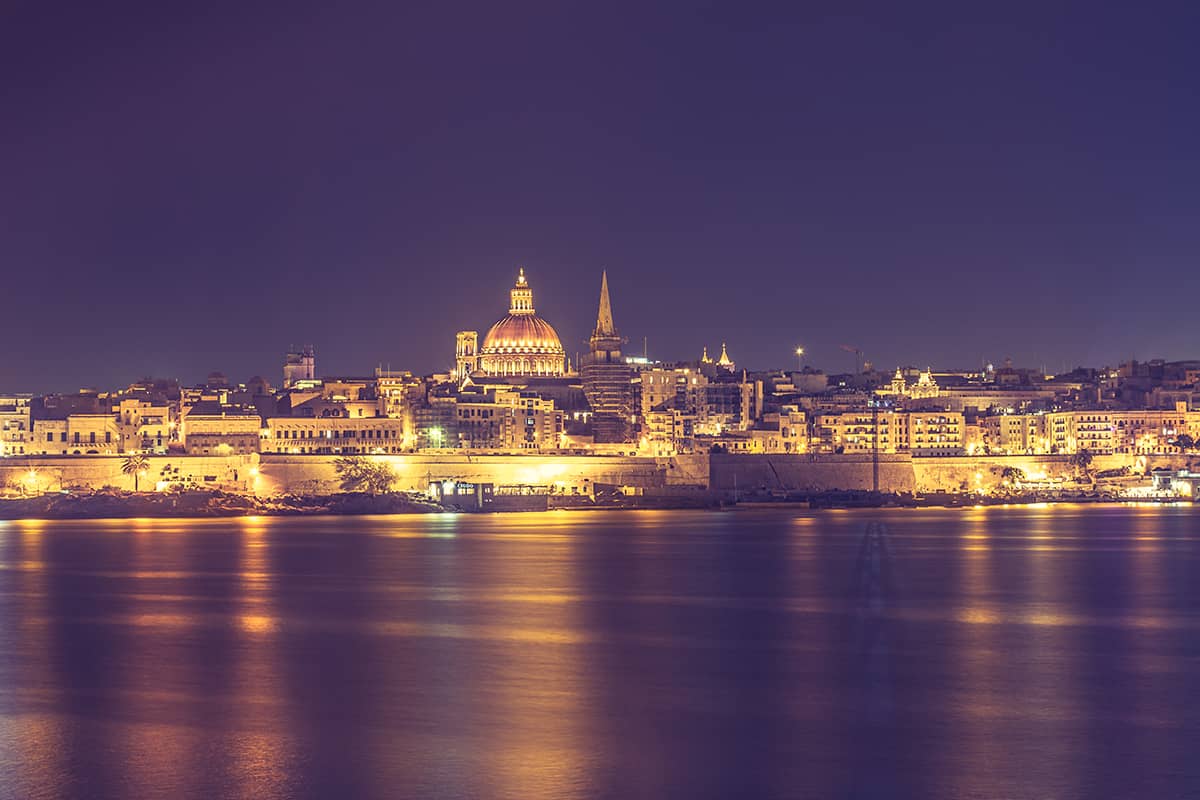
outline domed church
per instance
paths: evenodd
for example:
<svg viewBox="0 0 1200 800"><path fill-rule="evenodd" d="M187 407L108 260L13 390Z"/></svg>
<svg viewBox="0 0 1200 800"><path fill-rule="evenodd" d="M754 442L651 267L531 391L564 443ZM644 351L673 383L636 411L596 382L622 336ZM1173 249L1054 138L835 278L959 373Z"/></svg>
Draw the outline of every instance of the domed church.
<svg viewBox="0 0 1200 800"><path fill-rule="evenodd" d="M565 375L565 352L557 333L551 324L536 314L532 292L521 267L516 282L510 292L510 312L491 326L476 354L473 339L460 333L457 351L457 360L460 379L475 371L490 376L543 376L556 377Z"/></svg>

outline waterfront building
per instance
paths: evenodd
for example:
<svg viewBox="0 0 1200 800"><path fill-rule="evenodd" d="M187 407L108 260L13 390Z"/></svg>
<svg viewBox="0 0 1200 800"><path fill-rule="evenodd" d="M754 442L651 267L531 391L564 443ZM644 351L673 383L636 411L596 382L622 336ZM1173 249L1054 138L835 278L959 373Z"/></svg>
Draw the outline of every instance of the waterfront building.
<svg viewBox="0 0 1200 800"><path fill-rule="evenodd" d="M262 422L258 414L232 406L222 406L216 403L206 401L192 406L189 413L180 420L180 443L187 455L239 455L259 452Z"/></svg>
<svg viewBox="0 0 1200 800"><path fill-rule="evenodd" d="M553 401L541 398L534 393L524 392L505 387L490 387L474 391L461 393L455 400L456 422L456 446L467 449L512 450L531 450L554 449L560 447L563 428L563 412L555 409Z"/></svg>
<svg viewBox="0 0 1200 800"><path fill-rule="evenodd" d="M631 441L634 410L633 371L622 357L621 346L624 341L618 333L613 319L606 272L603 272L596 325L589 341L590 351L581 362L580 371L584 393L591 408L593 434L595 443L618 443Z"/></svg>
<svg viewBox="0 0 1200 800"><path fill-rule="evenodd" d="M1112 412L1116 452L1134 454L1158 454L1178 451L1175 441L1178 437L1185 434L1195 438L1191 432L1200 424L1200 412L1189 411L1185 403L1180 403L1175 410L1133 410Z"/></svg>
<svg viewBox="0 0 1200 800"><path fill-rule="evenodd" d="M32 441L27 449L30 454L57 455L91 455L114 454L120 451L120 430L115 416L107 413L74 413L60 419L38 419L33 422Z"/></svg>
<svg viewBox="0 0 1200 800"><path fill-rule="evenodd" d="M908 436L906 447L914 456L949 456L960 455L964 452L963 439L964 417L960 412L908 412L907 417L907 432Z"/></svg>
<svg viewBox="0 0 1200 800"><path fill-rule="evenodd" d="M121 451L126 452L166 453L176 438L177 426L173 405L165 400L156 400L139 397L121 397L114 409L120 431Z"/></svg>
<svg viewBox="0 0 1200 800"><path fill-rule="evenodd" d="M413 408L413 436L414 446L419 450L451 448L456 447L459 440L457 425L457 401L455 397L430 393L426 400Z"/></svg>
<svg viewBox="0 0 1200 800"><path fill-rule="evenodd" d="M1039 416L1024 414L999 414L981 418L984 446L987 452L993 454L1031 454L1039 451L1042 425Z"/></svg>
<svg viewBox="0 0 1200 800"><path fill-rule="evenodd" d="M729 431L748 431L761 414L764 383L760 380L749 380L746 375L736 376L720 371L710 376L694 366L656 366L641 371L637 380L637 388L640 395L639 412L643 420L650 412L674 409L692 418L695 435L716 436Z"/></svg>
<svg viewBox="0 0 1200 800"><path fill-rule="evenodd" d="M1116 448L1115 426L1112 412L1104 411L1081 411L1072 413L1073 447L1067 452L1078 452L1085 451L1095 454L1106 454L1115 452Z"/></svg>
<svg viewBox="0 0 1200 800"><path fill-rule="evenodd" d="M393 454L402 452L404 443L404 424L401 420L387 417L354 417L330 416L326 417L276 417L268 418L261 432L260 450L264 453L345 455L352 454Z"/></svg>
<svg viewBox="0 0 1200 800"><path fill-rule="evenodd" d="M0 396L0 457L8 456L25 455L32 442L31 396L25 395L11 394Z"/></svg>
<svg viewBox="0 0 1200 800"><path fill-rule="evenodd" d="M808 449L808 420L804 411L795 406L784 406L780 411L764 413L761 418L749 432L752 442L752 452L794 454L805 453Z"/></svg>
<svg viewBox="0 0 1200 800"><path fill-rule="evenodd" d="M642 454L663 457L694 452L696 446L695 435L695 416L672 408L649 410L641 416L641 438L639 442L639 450Z"/></svg>
<svg viewBox="0 0 1200 800"><path fill-rule="evenodd" d="M416 428L414 410L424 402L426 394L426 384L421 378L413 376L411 372L395 372L376 369L376 401L381 415L402 420L403 424L403 445L410 448L416 446Z"/></svg>
<svg viewBox="0 0 1200 800"><path fill-rule="evenodd" d="M945 456L960 455L964 452L963 438L965 423L962 413L941 411L923 412L912 412L889 408L821 414L814 417L812 439L819 452L850 454L892 453L909 452L916 456Z"/></svg>
<svg viewBox="0 0 1200 800"><path fill-rule="evenodd" d="M813 419L813 440L820 452L842 454L896 453L902 450L907 439L906 420L903 413L890 409L866 410L816 414Z"/></svg>
<svg viewBox="0 0 1200 800"><path fill-rule="evenodd" d="M698 371L688 367L675 367L655 366L641 371L637 379L640 390L640 412L643 417L654 411L669 408L684 410L686 405L686 397L689 385L699 385L700 381L707 383L707 378Z"/></svg>

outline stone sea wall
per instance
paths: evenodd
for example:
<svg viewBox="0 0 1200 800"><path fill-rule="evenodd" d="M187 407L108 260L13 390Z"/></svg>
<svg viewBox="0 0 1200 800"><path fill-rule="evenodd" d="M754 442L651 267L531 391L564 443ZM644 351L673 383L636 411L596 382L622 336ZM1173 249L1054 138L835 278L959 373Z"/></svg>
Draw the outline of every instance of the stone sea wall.
<svg viewBox="0 0 1200 800"><path fill-rule="evenodd" d="M127 490L134 489L134 477L121 472L125 457L121 455L94 455L90 456L32 456L0 459L0 486L18 486L39 493L76 489L99 489L106 486ZM189 477L197 484L211 488L230 489L249 489L253 480L252 470L258 463L258 455L246 455L222 457L168 455L148 457L145 475L139 478L139 488L144 491L154 489L165 468L178 469L179 478Z"/></svg>
<svg viewBox="0 0 1200 800"><path fill-rule="evenodd" d="M686 484L705 484L708 474L707 461L689 457L678 459L605 456L416 454L377 457L391 466L398 476L396 489L424 491L430 482L447 480L504 485L526 484L539 486L554 485L568 492L575 490L583 492L595 483L656 487ZM324 492L337 490L338 481L332 456L262 455L260 463L260 491Z"/></svg>
<svg viewBox="0 0 1200 800"><path fill-rule="evenodd" d="M836 456L741 454L712 454L710 458L711 487L715 490L730 492L737 488L738 492L872 490L872 458L854 455ZM906 455L881 455L879 466L879 489L886 492L910 492L914 490L914 472L911 458Z"/></svg>
<svg viewBox="0 0 1200 800"><path fill-rule="evenodd" d="M879 465L879 490L886 492L911 492L926 493L994 490L1002 484L1005 467L1021 469L1029 479L1060 479L1074 477L1077 471L1066 455L1032 456L926 457L913 458L907 455L881 455ZM870 490L872 486L872 462L870 456L754 455L713 454L711 458L711 485L714 490L731 491L736 487L740 491L815 491ZM1200 458L1171 455L1146 457L1149 468L1200 468ZM1133 465L1137 456L1121 455L1095 456L1091 469L1093 473Z"/></svg>
<svg viewBox="0 0 1200 800"><path fill-rule="evenodd" d="M612 456L426 454L379 456L396 470L398 490L425 490L431 481L451 480L500 484L557 485L563 492L585 492L595 483L654 488L710 486L717 491L815 491L870 490L872 486L872 459L859 455L766 455L700 454L667 458ZM265 495L287 492L321 494L339 490L333 456L261 455L209 457L152 455L139 488L153 490L166 466L205 488L251 491ZM1076 474L1068 456L1015 456L916 458L906 454L880 456L879 488L886 492L988 491L1000 485L1005 467L1018 467L1030 478L1064 478ZM133 488L133 477L122 473L123 456L31 457L0 459L0 485L39 493L74 489ZM1200 456L1149 456L1149 467L1200 469ZM1091 469L1096 472L1133 464L1135 456L1096 456Z"/></svg>

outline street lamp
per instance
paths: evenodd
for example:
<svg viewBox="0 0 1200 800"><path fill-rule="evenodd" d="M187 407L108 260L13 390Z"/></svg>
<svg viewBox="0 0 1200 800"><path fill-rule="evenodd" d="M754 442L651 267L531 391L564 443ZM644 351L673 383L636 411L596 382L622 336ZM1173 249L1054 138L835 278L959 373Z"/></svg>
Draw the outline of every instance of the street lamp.
<svg viewBox="0 0 1200 800"><path fill-rule="evenodd" d="M795 354L798 360L798 371L802 370L802 360L804 353L804 347L798 346L795 350Z"/></svg>

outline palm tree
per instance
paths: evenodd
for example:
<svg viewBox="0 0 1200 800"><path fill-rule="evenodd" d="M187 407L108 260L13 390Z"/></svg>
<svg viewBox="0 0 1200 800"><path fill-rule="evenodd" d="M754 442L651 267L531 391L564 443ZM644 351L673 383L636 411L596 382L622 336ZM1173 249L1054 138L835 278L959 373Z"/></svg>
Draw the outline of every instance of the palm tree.
<svg viewBox="0 0 1200 800"><path fill-rule="evenodd" d="M135 493L139 491L139 478L146 470L148 466L148 460L144 455L138 454L129 454L124 460L122 466L122 472L127 475L133 474L135 489Z"/></svg>

